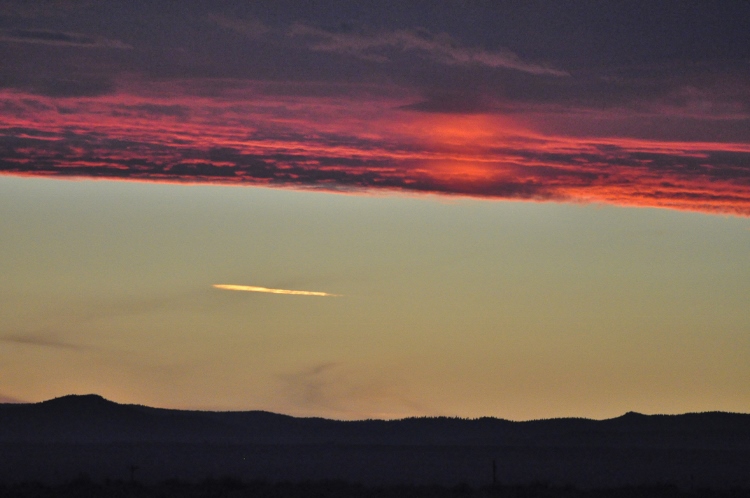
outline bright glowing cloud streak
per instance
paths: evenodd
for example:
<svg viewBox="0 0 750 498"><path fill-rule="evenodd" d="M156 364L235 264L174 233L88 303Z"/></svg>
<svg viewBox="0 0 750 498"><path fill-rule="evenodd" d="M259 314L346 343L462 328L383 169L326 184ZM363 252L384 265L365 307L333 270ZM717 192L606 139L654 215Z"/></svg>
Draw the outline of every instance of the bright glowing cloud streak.
<svg viewBox="0 0 750 498"><path fill-rule="evenodd" d="M275 294L294 295L314 296L327 297L340 297L343 295L316 291L289 290L285 289L276 289L254 286L237 285L227 284L214 284L213 287L218 289L238 291L269 293Z"/></svg>

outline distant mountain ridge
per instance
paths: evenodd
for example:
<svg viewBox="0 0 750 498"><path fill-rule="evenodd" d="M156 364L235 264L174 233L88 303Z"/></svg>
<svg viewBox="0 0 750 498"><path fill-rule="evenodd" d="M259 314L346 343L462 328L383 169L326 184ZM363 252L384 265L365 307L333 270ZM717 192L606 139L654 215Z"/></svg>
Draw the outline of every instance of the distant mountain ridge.
<svg viewBox="0 0 750 498"><path fill-rule="evenodd" d="M677 415L645 415L629 412L619 417L601 421L578 418L566 418L518 422L492 418L466 419L439 417L411 418L396 420L337 421L320 418L300 418L261 411L223 412L176 410L115 403L97 395L69 395L34 404L0 404L0 443L195 443L252 444L415 445L425 446L446 445L481 446L654 448L705 449L750 449L750 414L712 412Z"/></svg>

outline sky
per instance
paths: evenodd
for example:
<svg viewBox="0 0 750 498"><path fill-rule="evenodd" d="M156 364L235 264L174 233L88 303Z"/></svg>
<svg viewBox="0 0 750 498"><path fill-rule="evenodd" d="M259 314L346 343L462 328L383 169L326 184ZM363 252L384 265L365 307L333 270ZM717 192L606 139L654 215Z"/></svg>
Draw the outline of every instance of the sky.
<svg viewBox="0 0 750 498"><path fill-rule="evenodd" d="M342 419L424 416L497 417L519 420L559 417L609 418L628 412L750 411L750 40L750 3L533 1L450 0L431 2L55 1L0 1L0 402L34 402L72 393L98 393L114 401L172 408L267 411Z"/></svg>

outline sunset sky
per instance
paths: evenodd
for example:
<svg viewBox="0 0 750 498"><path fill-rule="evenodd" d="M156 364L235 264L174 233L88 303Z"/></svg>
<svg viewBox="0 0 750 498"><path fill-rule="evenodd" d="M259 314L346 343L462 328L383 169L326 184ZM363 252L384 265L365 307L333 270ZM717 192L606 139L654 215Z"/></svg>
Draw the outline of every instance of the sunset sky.
<svg viewBox="0 0 750 498"><path fill-rule="evenodd" d="M716 410L750 412L750 1L629 2L460 0L399 2L205 1L0 1L0 402L32 402L72 393L97 393L115 401L173 408L267 411L344 419L441 415L522 420L566 416L609 418L626 412L673 413Z"/></svg>

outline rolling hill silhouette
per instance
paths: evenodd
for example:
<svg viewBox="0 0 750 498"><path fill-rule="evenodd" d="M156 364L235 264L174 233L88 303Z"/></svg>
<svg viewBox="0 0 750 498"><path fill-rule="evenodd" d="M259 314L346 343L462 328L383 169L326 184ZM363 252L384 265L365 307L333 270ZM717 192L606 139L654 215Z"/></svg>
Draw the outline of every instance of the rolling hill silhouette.
<svg viewBox="0 0 750 498"><path fill-rule="evenodd" d="M750 486L750 415L718 412L677 415L644 415L633 413L602 421L572 418L517 422L491 418L465 419L439 417L392 420L337 421L318 418L299 418L260 411L236 412L187 411L118 404L96 395L70 395L35 404L0 404L0 479L64 479L82 472L101 477L122 477L129 465L138 465L143 479L232 475L243 478L298 479L340 478L373 483L430 482L449 484L460 482L486 482L492 460L498 461L499 477L507 482L542 480L586 486L669 482L683 485Z"/></svg>

